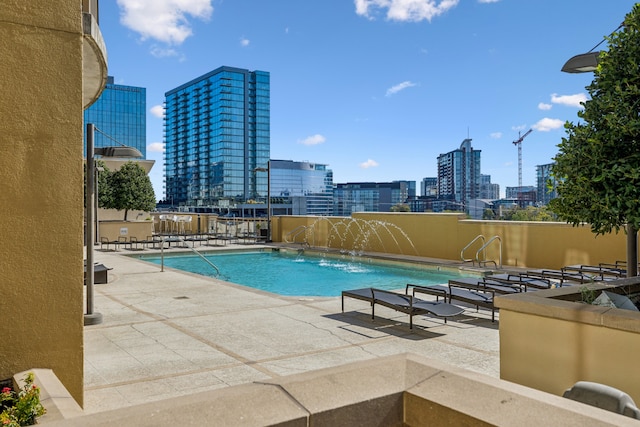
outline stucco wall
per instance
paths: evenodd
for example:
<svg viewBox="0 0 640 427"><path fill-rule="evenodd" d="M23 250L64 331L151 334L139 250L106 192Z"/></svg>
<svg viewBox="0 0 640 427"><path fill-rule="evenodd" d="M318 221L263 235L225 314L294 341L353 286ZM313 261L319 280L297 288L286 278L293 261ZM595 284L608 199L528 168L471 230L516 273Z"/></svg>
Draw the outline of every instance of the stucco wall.
<svg viewBox="0 0 640 427"><path fill-rule="evenodd" d="M640 384L635 373L637 357L640 352L640 313L635 311L583 304L558 298L571 298L577 301L581 300L580 287L573 286L497 298L496 303L500 308L500 375L503 379L551 393L560 395L578 381L591 381L615 387L629 394L636 402L640 402ZM634 293L640 290L638 277L617 281L622 291ZM605 289L611 290L613 285L590 284L596 294Z"/></svg>
<svg viewBox="0 0 640 427"><path fill-rule="evenodd" d="M0 350L0 378L6 378L17 372L32 368L52 368L77 401L82 403L83 373L83 227L82 47L81 2L72 0L53 0L37 3L20 0L3 0L0 9L0 138L0 219L0 272L2 335Z"/></svg>
<svg viewBox="0 0 640 427"><path fill-rule="evenodd" d="M626 237L624 233L595 236L588 227L575 227L562 223L535 222L491 221L467 220L462 214L404 213L357 213L350 217L301 217L292 216L274 217L272 223L272 237L275 242L292 241L300 243L306 240L311 246L330 247L339 249L394 253L452 260L461 260L461 252L477 235L483 235L487 241L494 236L500 236L486 250L486 260L500 260L499 241L502 245L502 262L504 267L552 268L556 269L570 264L594 264L626 259ZM479 240L464 253L465 258L474 259L481 244Z"/></svg>

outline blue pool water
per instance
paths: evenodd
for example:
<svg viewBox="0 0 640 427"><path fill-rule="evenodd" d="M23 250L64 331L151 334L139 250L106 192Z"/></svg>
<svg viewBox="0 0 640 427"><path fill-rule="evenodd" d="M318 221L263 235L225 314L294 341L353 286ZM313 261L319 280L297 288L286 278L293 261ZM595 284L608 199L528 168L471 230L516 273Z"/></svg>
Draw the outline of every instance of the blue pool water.
<svg viewBox="0 0 640 427"><path fill-rule="evenodd" d="M407 283L425 285L446 284L450 278L469 276L452 270L438 271L435 267L431 268L410 265L384 264L359 261L357 257L334 258L315 256L303 256L287 252L266 251L262 252L224 252L202 254L220 269L219 279L282 295L293 296L339 296L343 290L367 287L374 287L382 289L404 289ZM198 256L194 254L165 256L164 261L165 266L207 276L216 277L216 271ZM161 260L160 256L142 255L140 259L159 264Z"/></svg>

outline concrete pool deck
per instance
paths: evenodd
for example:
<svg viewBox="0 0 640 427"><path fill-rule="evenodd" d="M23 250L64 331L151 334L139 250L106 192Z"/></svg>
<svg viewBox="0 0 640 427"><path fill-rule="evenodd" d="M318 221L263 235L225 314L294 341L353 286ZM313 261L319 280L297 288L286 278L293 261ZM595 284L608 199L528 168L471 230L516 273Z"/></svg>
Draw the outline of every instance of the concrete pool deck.
<svg viewBox="0 0 640 427"><path fill-rule="evenodd" d="M94 260L110 267L108 284L94 285L95 312L103 314L103 323L85 327L85 414L93 413L256 381L261 381L338 365L409 352L498 378L499 374L499 351L498 322L491 323L489 311L471 309L446 323L440 318L415 316L413 330L409 329L408 316L383 307L376 308L376 321L370 320L370 306L364 301L345 299L345 313L341 312L341 298L284 297L209 278L170 269L128 257L132 251L106 252L95 250ZM179 249L171 249L166 253L175 253ZM234 248L248 249L245 244Z"/></svg>

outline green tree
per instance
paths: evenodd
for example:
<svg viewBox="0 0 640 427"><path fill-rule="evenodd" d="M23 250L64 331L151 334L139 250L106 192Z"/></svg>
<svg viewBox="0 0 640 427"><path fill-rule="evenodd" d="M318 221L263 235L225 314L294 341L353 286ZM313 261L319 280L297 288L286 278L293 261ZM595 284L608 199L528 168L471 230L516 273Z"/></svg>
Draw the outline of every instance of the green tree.
<svg viewBox="0 0 640 427"><path fill-rule="evenodd" d="M390 211L393 212L410 212L410 207L408 204L402 203L398 203L398 204L391 206Z"/></svg>
<svg viewBox="0 0 640 427"><path fill-rule="evenodd" d="M120 168L108 175L108 185L110 188L111 196L104 207L110 209L124 210L124 220L127 220L128 210L137 210L150 211L154 209L156 204L155 194L151 182L144 169L137 163L129 161Z"/></svg>
<svg viewBox="0 0 640 427"><path fill-rule="evenodd" d="M519 221L554 221L555 219L553 213L548 210L546 206L539 207L531 206L527 206L525 209L517 207L508 211L508 220Z"/></svg>
<svg viewBox="0 0 640 427"><path fill-rule="evenodd" d="M96 159L94 164L97 171L96 187L99 207L105 207L109 204L112 197L112 193L109 180L110 171L102 160ZM84 187L85 207L86 205L86 162L84 165Z"/></svg>
<svg viewBox="0 0 640 427"><path fill-rule="evenodd" d="M587 88L591 99L584 103L584 109L577 114L583 121L576 124L568 121L565 125L567 136L561 140L552 173L557 180L558 197L550 202L550 207L562 219L576 226L587 222L596 235L618 231L626 226L627 238L627 275L635 275L637 271L637 232L640 222L640 4L635 4L625 19L623 28L607 38L609 49L600 55L600 61L591 84Z"/></svg>

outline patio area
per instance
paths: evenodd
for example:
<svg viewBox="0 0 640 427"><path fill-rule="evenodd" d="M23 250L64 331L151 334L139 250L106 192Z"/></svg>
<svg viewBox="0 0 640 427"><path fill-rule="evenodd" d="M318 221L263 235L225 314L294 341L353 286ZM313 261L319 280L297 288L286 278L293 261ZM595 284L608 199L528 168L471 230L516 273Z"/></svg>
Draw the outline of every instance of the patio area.
<svg viewBox="0 0 640 427"><path fill-rule="evenodd" d="M383 307L376 309L376 321L370 320L370 308L365 301L349 300L342 314L339 298L284 297L214 279L168 269L124 256L129 251L111 252L95 251L95 261L110 267L108 284L95 285L95 311L103 315L103 324L85 327L85 413L89 414L236 385L277 379L283 376L405 353L413 353L496 378L499 378L499 349L498 322L491 323L490 312L471 308L446 323L440 318L415 316L413 330L409 329L408 316Z"/></svg>

